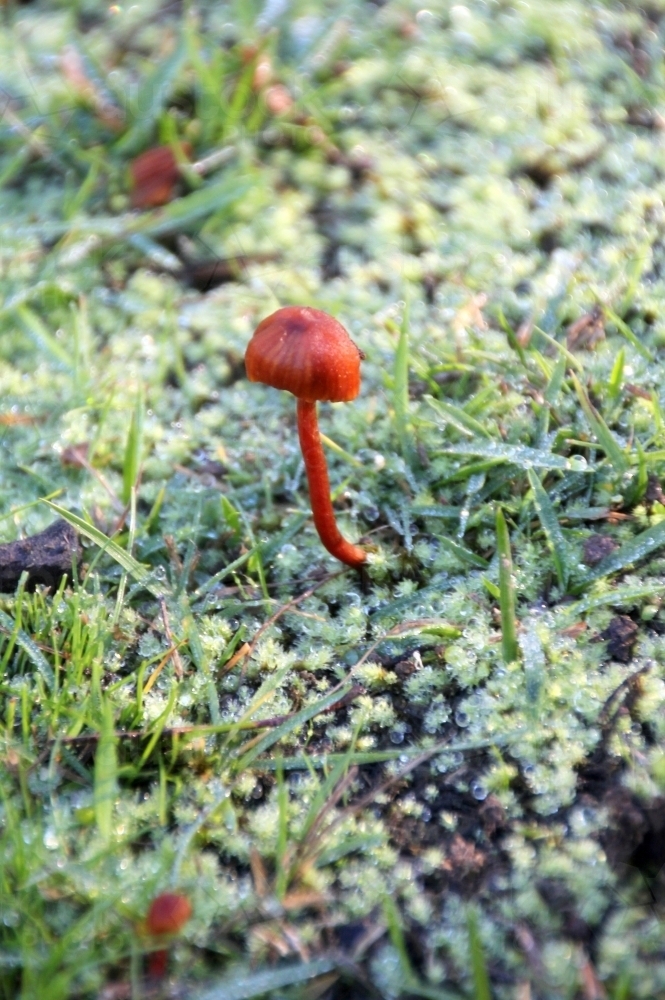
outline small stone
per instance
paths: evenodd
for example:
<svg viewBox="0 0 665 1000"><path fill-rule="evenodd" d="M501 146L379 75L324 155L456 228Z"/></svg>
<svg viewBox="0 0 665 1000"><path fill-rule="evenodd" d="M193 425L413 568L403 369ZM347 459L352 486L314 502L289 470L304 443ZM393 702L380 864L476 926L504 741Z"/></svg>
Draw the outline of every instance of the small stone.
<svg viewBox="0 0 665 1000"><path fill-rule="evenodd" d="M638 626L632 619L624 615L617 615L610 622L607 628L600 634L600 638L608 641L607 652L609 657L623 663L628 663L632 658L634 645L637 639Z"/></svg>
<svg viewBox="0 0 665 1000"><path fill-rule="evenodd" d="M616 542L608 536L598 534L594 534L587 538L584 544L584 563L588 566L592 567L598 564L615 550L618 546Z"/></svg>

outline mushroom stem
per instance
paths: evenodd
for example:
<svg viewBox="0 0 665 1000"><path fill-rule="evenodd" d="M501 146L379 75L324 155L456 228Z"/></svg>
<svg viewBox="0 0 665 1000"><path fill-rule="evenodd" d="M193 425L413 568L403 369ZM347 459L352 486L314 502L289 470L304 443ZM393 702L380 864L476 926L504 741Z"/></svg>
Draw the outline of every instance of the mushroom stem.
<svg viewBox="0 0 665 1000"><path fill-rule="evenodd" d="M308 480L314 523L324 547L334 556L345 564L357 568L365 562L366 554L363 549L347 541L342 535L337 526L330 496L330 487L326 461L320 438L317 417L316 402L297 398L297 418L299 437Z"/></svg>
<svg viewBox="0 0 665 1000"><path fill-rule="evenodd" d="M162 979L166 976L168 953L167 949L161 949L151 953L149 957L148 968L148 975L154 979Z"/></svg>

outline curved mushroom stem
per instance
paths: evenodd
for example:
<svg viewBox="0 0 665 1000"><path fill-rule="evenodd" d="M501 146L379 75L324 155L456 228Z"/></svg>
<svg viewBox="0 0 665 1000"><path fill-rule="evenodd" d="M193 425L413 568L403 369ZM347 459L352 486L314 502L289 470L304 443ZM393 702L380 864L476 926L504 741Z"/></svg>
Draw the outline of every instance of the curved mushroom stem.
<svg viewBox="0 0 665 1000"><path fill-rule="evenodd" d="M342 535L337 526L331 500L327 465L320 438L317 419L316 403L298 398L297 403L297 418L299 437L308 480L314 523L323 544L330 553L345 564L357 568L365 562L366 554L363 549L347 541Z"/></svg>

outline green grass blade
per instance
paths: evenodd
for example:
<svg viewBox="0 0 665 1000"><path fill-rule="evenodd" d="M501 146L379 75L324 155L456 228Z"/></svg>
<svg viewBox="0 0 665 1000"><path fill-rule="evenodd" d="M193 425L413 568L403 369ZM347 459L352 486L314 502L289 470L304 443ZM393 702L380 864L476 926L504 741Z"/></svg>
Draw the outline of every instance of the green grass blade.
<svg viewBox="0 0 665 1000"><path fill-rule="evenodd" d="M553 406L558 396L562 386L566 370L566 359L563 354L559 354L550 378L544 392L544 398L546 403Z"/></svg>
<svg viewBox="0 0 665 1000"><path fill-rule="evenodd" d="M307 521L311 515L307 514L298 514L293 519L279 534L268 542L259 544L230 563L199 587L193 596L193 601L197 601L203 597L227 576L246 564L256 552L260 552L264 567L278 550L296 535Z"/></svg>
<svg viewBox="0 0 665 1000"><path fill-rule="evenodd" d="M636 448L638 456L638 462L637 469L624 492L624 507L630 509L639 503L644 497L648 484L648 476L647 457L639 441L636 441Z"/></svg>
<svg viewBox="0 0 665 1000"><path fill-rule="evenodd" d="M341 753L327 753L303 755L296 757L279 757L283 770L307 770L311 772L312 768L328 769L340 761L354 765L365 765L397 760L403 758L408 759L423 754L422 746L417 746L381 751L355 751L350 757L348 751ZM521 727L504 734L494 734L491 739L477 740L447 744L443 743L432 752L435 753L456 753L475 752L481 749L487 749L500 746L509 746L519 741L526 731L526 727ZM261 762L261 769L275 771L277 764L275 760L267 759Z"/></svg>
<svg viewBox="0 0 665 1000"><path fill-rule="evenodd" d="M71 370L73 366L72 354L51 334L39 316L27 304L15 308L14 313L20 325L28 337L37 347L51 355L53 359L66 369Z"/></svg>
<svg viewBox="0 0 665 1000"><path fill-rule="evenodd" d="M405 459L409 458L412 449L409 428L409 392L408 388L409 370L409 317L408 304L405 304L402 321L399 327L398 340L395 355L393 371L393 407L395 415L395 425L401 453ZM390 323L389 329L393 329L394 324Z"/></svg>
<svg viewBox="0 0 665 1000"><path fill-rule="evenodd" d="M223 115L224 136L231 136L239 121L247 117L246 112L248 104L252 97L252 80L256 65L250 60L236 82L235 89Z"/></svg>
<svg viewBox="0 0 665 1000"><path fill-rule="evenodd" d="M223 518L234 540L238 539L242 533L242 523L239 513L224 494L221 494L220 501Z"/></svg>
<svg viewBox="0 0 665 1000"><path fill-rule="evenodd" d="M338 963L333 958L321 958L310 962L287 965L243 975L236 972L221 980L214 986L192 996L192 1000L251 1000L259 997L276 996L276 991L292 985L305 982L333 971L337 968Z"/></svg>
<svg viewBox="0 0 665 1000"><path fill-rule="evenodd" d="M491 434L481 422L470 416L462 409L447 402L435 399L427 394L424 399L444 421L465 435L491 438Z"/></svg>
<svg viewBox="0 0 665 1000"><path fill-rule="evenodd" d="M566 621L573 620L589 610L610 605L614 607L632 607L637 603L656 595L665 592L665 582L658 580L650 580L647 584L618 586L598 595L581 599L565 606L564 614Z"/></svg>
<svg viewBox="0 0 665 1000"><path fill-rule="evenodd" d="M608 394L612 400L618 399L622 386L625 363L625 348L622 347L617 354L612 369L608 383Z"/></svg>
<svg viewBox="0 0 665 1000"><path fill-rule="evenodd" d="M603 311L606 317L616 328L620 335L624 337L639 354L649 362L655 361L653 355L648 349L633 332L624 320L608 306L603 306Z"/></svg>
<svg viewBox="0 0 665 1000"><path fill-rule="evenodd" d="M488 565L487 561L464 546L444 535L438 535L437 537L441 546L448 551L463 564L471 566L478 569L486 569Z"/></svg>
<svg viewBox="0 0 665 1000"><path fill-rule="evenodd" d="M600 414L591 403L583 386L575 374L571 373L571 378L582 408L592 431L599 445L614 468L619 472L625 472L628 468L628 458Z"/></svg>
<svg viewBox="0 0 665 1000"><path fill-rule="evenodd" d="M491 1000L490 983L486 963L478 930L476 911L470 907L467 914L467 924L469 944L469 954L474 987L474 1000Z"/></svg>
<svg viewBox="0 0 665 1000"><path fill-rule="evenodd" d="M310 719L326 710L345 696L350 691L352 686L351 682L347 682L335 688L326 695L295 714L290 718L267 734L236 762L234 769L237 772L241 772L248 767L262 754L285 736L294 731Z"/></svg>
<svg viewBox="0 0 665 1000"><path fill-rule="evenodd" d="M458 992L440 987L431 986L421 981L413 968L401 923L400 913L396 903L390 895L384 895L382 902L383 913L391 943L399 959L404 986L406 991L404 995L423 998L423 1000L461 1000L461 996Z"/></svg>
<svg viewBox="0 0 665 1000"><path fill-rule="evenodd" d="M524 445L515 445L499 442L471 441L471 442L447 446L437 449L437 454L479 457L515 465L525 470L529 468L587 472L593 471L584 458L577 456L566 457L554 454L546 449L539 449Z"/></svg>
<svg viewBox="0 0 665 1000"><path fill-rule="evenodd" d="M157 589L150 581L148 569L140 563L128 552L98 529L81 518L62 507L49 501L43 500L47 505L83 535L98 545L124 570L138 582L142 583L149 591L157 596L161 595L169 588L165 585Z"/></svg>
<svg viewBox="0 0 665 1000"><path fill-rule="evenodd" d="M174 682L171 687L167 704L164 710L157 719L151 736L143 752L140 760L136 768L135 773L139 773L144 765L149 759L173 711L177 695L177 683Z"/></svg>
<svg viewBox="0 0 665 1000"><path fill-rule="evenodd" d="M556 513L547 494L534 470L529 469L527 473L530 485L534 495L534 504L542 527L551 549L558 581L561 588L565 593L568 585L570 556L567 545L562 533Z"/></svg>
<svg viewBox="0 0 665 1000"><path fill-rule="evenodd" d="M99 738L94 761L94 788L93 792L95 819L100 835L105 842L109 843L113 830L113 813L117 784L118 769L116 739L114 728L113 708L110 702L106 702L103 707Z"/></svg>
<svg viewBox="0 0 665 1000"><path fill-rule="evenodd" d="M523 366L528 370L528 362L525 351L519 341L515 332L508 322L502 309L499 308L496 314L499 324L505 333L510 347L518 355Z"/></svg>
<svg viewBox="0 0 665 1000"><path fill-rule="evenodd" d="M129 504L132 488L136 486L140 468L143 444L143 425L144 403L143 391L141 388L137 395L135 406L132 415L125 450L123 466L123 488L122 499L124 504Z"/></svg>
<svg viewBox="0 0 665 1000"><path fill-rule="evenodd" d="M126 155L136 155L146 142L172 90L177 76L186 56L186 46L184 36L178 42L172 54L158 63L154 72L144 77L133 101L128 108L133 120L133 125L115 145L116 152Z"/></svg>
<svg viewBox="0 0 665 1000"><path fill-rule="evenodd" d="M502 509L498 507L496 517L496 525L497 547L499 562L499 597L501 617L502 635L502 655L505 663L510 663L518 658L518 647L515 616L515 597L512 558L509 535L504 515Z"/></svg>
<svg viewBox="0 0 665 1000"><path fill-rule="evenodd" d="M54 687L54 675L53 670L34 641L26 634L8 614L0 609L0 629L11 637L13 644L23 650L28 659L39 672L50 689Z"/></svg>
<svg viewBox="0 0 665 1000"><path fill-rule="evenodd" d="M565 345L560 343L552 336L539 326L534 326L534 332L541 337L566 360L568 367L581 373L583 370L583 366L573 353L568 350Z"/></svg>
<svg viewBox="0 0 665 1000"><path fill-rule="evenodd" d="M193 224L227 208L243 198L259 182L247 176L241 177L234 173L174 201L158 211L142 216L139 222L133 224L132 230L153 237L163 236L175 232L183 232Z"/></svg>

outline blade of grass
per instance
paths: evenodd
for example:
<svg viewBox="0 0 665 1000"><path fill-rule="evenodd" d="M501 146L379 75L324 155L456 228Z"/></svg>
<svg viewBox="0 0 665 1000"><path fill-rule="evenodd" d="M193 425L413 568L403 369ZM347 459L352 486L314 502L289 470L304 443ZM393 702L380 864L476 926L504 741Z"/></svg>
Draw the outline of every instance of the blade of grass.
<svg viewBox="0 0 665 1000"><path fill-rule="evenodd" d="M349 464L357 468L363 468L363 463L344 449L335 441L328 436L322 433L320 433L321 442L328 448L340 456L345 461Z"/></svg>
<svg viewBox="0 0 665 1000"><path fill-rule="evenodd" d="M288 842L288 787L284 778L284 770L281 761L278 757L276 771L277 796L278 812L278 833L275 853L277 870L275 884L275 894L278 900L283 899L288 886L289 870L286 861Z"/></svg>
<svg viewBox="0 0 665 1000"><path fill-rule="evenodd" d="M562 386L566 370L566 359L563 354L559 354L550 378L544 392L544 396L545 402L552 406L558 397Z"/></svg>
<svg viewBox="0 0 665 1000"><path fill-rule="evenodd" d="M421 997L425 1000L462 1000L461 994L456 991L432 986L420 981L419 977L414 970L410 959L397 905L391 896L385 895L382 901L383 913L391 943L399 959L405 988L409 996Z"/></svg>
<svg viewBox="0 0 665 1000"><path fill-rule="evenodd" d="M619 396L623 380L623 376L625 363L625 348L622 347L617 354L612 369L608 383L608 395L614 402Z"/></svg>
<svg viewBox="0 0 665 1000"><path fill-rule="evenodd" d="M4 631L10 638L10 643L8 649L3 656L2 667L3 674L12 651L16 645L24 652L28 659L39 672L50 689L53 689L55 681L53 670L34 641L26 634L20 626L21 619L17 613L16 621L0 609L0 630Z"/></svg>
<svg viewBox="0 0 665 1000"><path fill-rule="evenodd" d="M491 434L481 422L470 416L462 409L447 402L435 399L431 396L425 394L424 399L444 421L465 435L491 438Z"/></svg>
<svg viewBox="0 0 665 1000"><path fill-rule="evenodd" d="M124 455L123 470L123 485L122 500L125 505L129 503L132 490L136 485L139 473L143 443L143 424L144 400L142 386L138 391L134 408L132 413Z"/></svg>
<svg viewBox="0 0 665 1000"><path fill-rule="evenodd" d="M571 378L582 408L593 433L599 445L614 468L619 472L625 472L628 468L628 458L600 414L591 403L587 394L581 383L575 374L571 372Z"/></svg>
<svg viewBox="0 0 665 1000"><path fill-rule="evenodd" d="M136 767L132 768L132 772L138 774L150 757L159 739L174 708L178 689L177 683L173 683L170 690L167 704L164 710L157 719L151 736Z"/></svg>
<svg viewBox="0 0 665 1000"><path fill-rule="evenodd" d="M467 912L467 925L469 944L469 954L474 987L474 1000L491 1000L490 983L486 963L478 930L476 910L470 906Z"/></svg>
<svg viewBox="0 0 665 1000"><path fill-rule="evenodd" d="M630 509L639 503L644 497L648 484L648 471L646 454L641 446L639 441L635 441L638 455L638 462L637 473L633 475L624 492L624 507Z"/></svg>
<svg viewBox="0 0 665 1000"><path fill-rule="evenodd" d="M139 222L134 221L131 231L138 231L152 237L162 236L175 232L182 232L201 219L207 218L242 199L259 182L254 178L246 176L240 177L235 173L229 176L223 176L217 183L207 184L200 189L174 201L158 211L142 216Z"/></svg>
<svg viewBox="0 0 665 1000"><path fill-rule="evenodd" d="M131 555L133 551L136 534L136 525L137 509L136 505L137 499L135 487L131 487L130 492L129 531L127 546L127 551ZM114 612L112 617L112 621L114 625L119 621L124 603L128 575L127 571L123 571L117 593Z"/></svg>
<svg viewBox="0 0 665 1000"><path fill-rule="evenodd" d="M583 366L577 358L563 345L539 326L534 326L534 332L538 333L546 342L565 358L568 365L573 369L581 373L583 370Z"/></svg>
<svg viewBox="0 0 665 1000"><path fill-rule="evenodd" d="M220 500L223 518L234 540L238 540L241 536L242 532L242 523L239 513L226 496L222 493Z"/></svg>
<svg viewBox="0 0 665 1000"><path fill-rule="evenodd" d="M331 958L321 958L310 962L293 964L248 974L244 976L237 971L226 977L204 992L193 995L193 1000L251 1000L256 997L276 996L276 991L288 986L305 982L335 970L338 966L338 962Z"/></svg>
<svg viewBox="0 0 665 1000"><path fill-rule="evenodd" d="M487 561L462 545L446 536L438 535L437 538L441 547L447 550L462 563L478 569L486 569L488 565Z"/></svg>
<svg viewBox="0 0 665 1000"><path fill-rule="evenodd" d="M284 770L310 770L314 768L328 769L340 760L351 765L367 765L397 760L404 756L411 759L422 754L422 746L381 751L356 751L349 757L348 751L344 753L326 753L280 758ZM443 742L432 750L432 754L443 753L474 752L481 749L509 745L521 739L526 730L525 726L504 735L496 735L489 739L450 744ZM274 770L277 764L273 759L261 760L261 769Z"/></svg>
<svg viewBox="0 0 665 1000"><path fill-rule="evenodd" d="M528 469L527 474L534 497L534 505L551 550L558 581L561 588L565 593L568 585L570 557L567 544L563 536L555 510L547 494L534 470Z"/></svg>
<svg viewBox="0 0 665 1000"><path fill-rule="evenodd" d="M22 305L14 310L14 314L23 330L36 346L50 355L63 367L70 371L73 367L71 353L51 334L39 316L28 305Z"/></svg>
<svg viewBox="0 0 665 1000"><path fill-rule="evenodd" d="M275 729L268 733L261 739L246 753L238 759L234 767L236 773L241 772L248 767L262 754L285 736L294 731L315 716L324 712L331 706L343 698L351 689L353 685L350 681L336 686L326 695L297 713L291 718Z"/></svg>
<svg viewBox="0 0 665 1000"><path fill-rule="evenodd" d="M296 535L311 515L307 514L298 514L284 530L269 542L260 544L234 560L199 587L193 596L192 601L196 602L202 598L227 576L246 564L250 558L256 551L260 551L265 565L272 556L276 552Z"/></svg>
<svg viewBox="0 0 665 1000"><path fill-rule="evenodd" d="M618 586L601 594L579 600L566 606L563 613L566 621L593 609L609 605L613 607L633 607L649 597L665 592L665 581L651 581L647 584Z"/></svg>
<svg viewBox="0 0 665 1000"><path fill-rule="evenodd" d="M285 677L286 668L280 668L266 678L252 697L250 703L237 720L236 719L228 730L228 735L221 748L226 749L241 730L242 726L251 721L261 707L270 699Z"/></svg>
<svg viewBox="0 0 665 1000"><path fill-rule="evenodd" d="M515 332L508 322L500 306L496 313L497 318L501 327L506 334L509 345L517 354L523 366L528 369L528 363L525 351L519 341Z"/></svg>
<svg viewBox="0 0 665 1000"><path fill-rule="evenodd" d="M647 347L645 347L622 318L609 307L603 304L602 308L607 320L609 320L616 328L620 335L624 337L639 354L649 362L654 362L654 357Z"/></svg>
<svg viewBox="0 0 665 1000"><path fill-rule="evenodd" d="M169 589L166 584L158 588L150 582L148 569L140 563L128 552L98 529L81 518L62 507L47 500L42 501L83 535L98 545L125 571L148 590L156 596L160 596Z"/></svg>
<svg viewBox="0 0 665 1000"><path fill-rule="evenodd" d="M409 404L408 387L409 365L409 313L408 302L405 306L401 323L398 328L391 320L386 323L386 327L392 332L398 334L398 338L393 367L393 406L395 417L395 426L401 454L403 458L408 459L412 451L409 429Z"/></svg>
<svg viewBox="0 0 665 1000"><path fill-rule="evenodd" d="M529 468L557 469L569 471L592 472L593 468L587 464L586 460L577 456L566 457L554 454L544 449L533 448L525 445L514 445L498 442L473 441L466 443L447 446L437 449L436 454L480 457L516 465L525 470Z"/></svg>
<svg viewBox="0 0 665 1000"><path fill-rule="evenodd" d="M116 738L114 728L113 710L110 701L105 701L103 705L99 739L94 759L94 787L93 792L95 819L100 834L104 842L109 843L113 830L113 813L117 784L118 768Z"/></svg>
<svg viewBox="0 0 665 1000"><path fill-rule="evenodd" d="M140 151L152 130L174 85L176 77L184 61L187 51L184 37L181 37L171 55L159 62L154 72L144 77L137 91L133 105L126 109L133 119L132 126L115 145L116 152L126 155L133 155Z"/></svg>
<svg viewBox="0 0 665 1000"><path fill-rule="evenodd" d="M515 596L512 559L509 534L502 509L498 507L496 515L496 525L497 547L499 562L499 596L502 632L502 654L505 663L510 663L518 659L519 651L517 640L515 614Z"/></svg>

